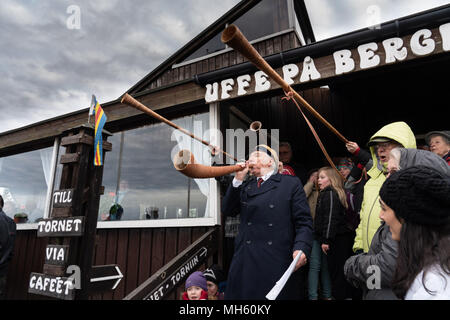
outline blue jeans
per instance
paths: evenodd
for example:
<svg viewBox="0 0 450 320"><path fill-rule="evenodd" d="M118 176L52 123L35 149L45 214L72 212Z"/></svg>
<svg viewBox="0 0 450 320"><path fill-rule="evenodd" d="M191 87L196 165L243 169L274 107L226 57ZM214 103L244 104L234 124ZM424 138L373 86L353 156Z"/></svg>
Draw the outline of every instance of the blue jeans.
<svg viewBox="0 0 450 320"><path fill-rule="evenodd" d="M322 252L321 245L316 239L313 242L311 254L309 263L308 286L308 295L310 300L317 300L318 298L319 273L322 287L322 297L326 299L331 298L331 281L328 269L327 256Z"/></svg>

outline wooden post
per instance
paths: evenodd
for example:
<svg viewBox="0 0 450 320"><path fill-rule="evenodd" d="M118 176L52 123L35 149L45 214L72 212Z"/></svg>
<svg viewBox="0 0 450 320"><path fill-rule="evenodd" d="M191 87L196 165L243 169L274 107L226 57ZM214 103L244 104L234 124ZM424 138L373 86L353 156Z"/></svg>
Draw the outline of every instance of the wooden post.
<svg viewBox="0 0 450 320"><path fill-rule="evenodd" d="M87 299L90 292L91 283L90 283L100 196L103 192L102 182L103 172L103 166L94 166L94 127L88 125L84 125L64 132L61 143L66 149L60 161L63 165L62 174L58 190L54 191L52 199L53 206L50 218L39 222L37 237L50 237L46 251L46 257L43 274L32 273L30 277L29 292L67 300L76 299ZM106 140L111 134L103 129L103 159L105 159L105 152L112 150L112 145ZM68 278L67 271L74 271L74 283Z"/></svg>

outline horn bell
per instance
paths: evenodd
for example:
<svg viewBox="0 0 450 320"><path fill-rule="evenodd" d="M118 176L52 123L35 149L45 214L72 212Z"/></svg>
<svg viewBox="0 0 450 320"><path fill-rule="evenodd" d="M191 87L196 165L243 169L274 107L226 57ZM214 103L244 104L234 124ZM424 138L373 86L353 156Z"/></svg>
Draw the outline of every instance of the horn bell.
<svg viewBox="0 0 450 320"><path fill-rule="evenodd" d="M259 121L253 121L250 125L249 129L256 132L260 130L262 126L262 123Z"/></svg>
<svg viewBox="0 0 450 320"><path fill-rule="evenodd" d="M221 166L206 166L201 164L195 163L195 159L193 155L189 150L183 149L176 153L173 159L173 163L176 170L187 176L191 178L213 178L229 174L238 171L245 169L239 165Z"/></svg>

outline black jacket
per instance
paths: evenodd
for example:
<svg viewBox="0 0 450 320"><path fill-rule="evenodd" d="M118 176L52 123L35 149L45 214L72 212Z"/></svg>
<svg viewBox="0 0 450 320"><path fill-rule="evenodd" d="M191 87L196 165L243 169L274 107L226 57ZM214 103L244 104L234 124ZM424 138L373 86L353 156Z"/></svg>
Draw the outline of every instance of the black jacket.
<svg viewBox="0 0 450 320"><path fill-rule="evenodd" d="M11 260L13 253L16 234L16 225L14 221L4 213L0 207L0 276L7 274L7 268L10 260Z"/></svg>
<svg viewBox="0 0 450 320"><path fill-rule="evenodd" d="M337 192L332 187L327 187L320 192L316 207L316 213L314 221L314 238L322 244L329 244L334 241L336 235L352 231L347 228L345 216L345 209L339 199Z"/></svg>

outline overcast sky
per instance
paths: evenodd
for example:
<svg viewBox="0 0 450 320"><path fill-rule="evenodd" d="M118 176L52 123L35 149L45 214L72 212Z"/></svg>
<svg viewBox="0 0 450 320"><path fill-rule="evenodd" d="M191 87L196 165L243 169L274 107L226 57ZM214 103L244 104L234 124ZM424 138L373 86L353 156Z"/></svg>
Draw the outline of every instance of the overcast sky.
<svg viewBox="0 0 450 320"><path fill-rule="evenodd" d="M95 94L100 103L114 100L213 22L239 2L238 0L138 0L128 1L108 0L84 1L72 0L0 0L0 132L6 131L77 110L89 107L91 94ZM367 26L370 21L368 9L373 4L371 13L380 14L380 20L384 21L448 3L442 0L362 0L306 0L316 36L318 40ZM76 16L79 8L79 26Z"/></svg>

